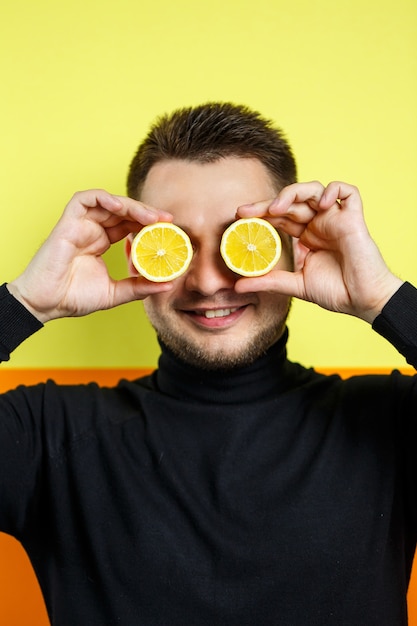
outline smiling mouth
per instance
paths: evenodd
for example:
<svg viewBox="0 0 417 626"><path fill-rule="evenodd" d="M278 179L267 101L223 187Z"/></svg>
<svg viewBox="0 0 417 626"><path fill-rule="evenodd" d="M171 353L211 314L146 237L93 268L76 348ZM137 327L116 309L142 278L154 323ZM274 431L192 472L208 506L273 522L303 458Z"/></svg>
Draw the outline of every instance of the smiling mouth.
<svg viewBox="0 0 417 626"><path fill-rule="evenodd" d="M197 315L201 315L209 319L214 318L219 318L228 316L233 313L237 311L239 307L236 307L232 308L228 308L213 310L209 310L196 312Z"/></svg>
<svg viewBox="0 0 417 626"><path fill-rule="evenodd" d="M244 306L228 307L214 309L199 309L184 311L189 315L202 323L207 319L207 323L215 324L217 328L223 322L225 323L234 320L241 315L246 306L245 304Z"/></svg>

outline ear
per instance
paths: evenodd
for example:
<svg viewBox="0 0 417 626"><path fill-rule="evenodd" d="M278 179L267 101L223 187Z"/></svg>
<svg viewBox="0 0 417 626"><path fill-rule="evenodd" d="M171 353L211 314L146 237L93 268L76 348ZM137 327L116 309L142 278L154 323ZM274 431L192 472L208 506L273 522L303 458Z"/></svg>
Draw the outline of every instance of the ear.
<svg viewBox="0 0 417 626"><path fill-rule="evenodd" d="M139 274L135 267L134 266L131 260L131 256L132 240L133 236L132 235L128 235L125 239L124 248L124 250L127 262L129 275L132 276L138 276Z"/></svg>
<svg viewBox="0 0 417 626"><path fill-rule="evenodd" d="M293 243L294 267L294 271L300 271L304 265L305 259L310 250L299 241L299 239L292 237Z"/></svg>

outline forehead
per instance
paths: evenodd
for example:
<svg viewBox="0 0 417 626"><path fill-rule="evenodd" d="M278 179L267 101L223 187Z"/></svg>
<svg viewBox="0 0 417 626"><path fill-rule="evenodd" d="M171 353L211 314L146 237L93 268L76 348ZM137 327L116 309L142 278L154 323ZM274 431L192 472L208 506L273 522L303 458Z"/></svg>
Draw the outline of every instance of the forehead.
<svg viewBox="0 0 417 626"><path fill-rule="evenodd" d="M234 219L238 207L244 204L275 197L277 191L274 186L272 179L264 165L256 159L228 157L209 163L201 163L193 161L171 160L158 162L150 169L142 189L140 200L148 205L171 212L176 222L185 225L200 219L227 223Z"/></svg>

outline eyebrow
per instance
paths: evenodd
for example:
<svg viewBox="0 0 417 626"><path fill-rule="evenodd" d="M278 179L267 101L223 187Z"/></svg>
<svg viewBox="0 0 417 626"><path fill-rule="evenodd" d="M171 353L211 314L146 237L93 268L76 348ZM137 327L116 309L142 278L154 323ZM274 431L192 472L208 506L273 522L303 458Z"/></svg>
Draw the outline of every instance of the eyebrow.
<svg viewBox="0 0 417 626"><path fill-rule="evenodd" d="M219 231L222 233L232 224L238 219L236 218L219 225ZM175 225L176 225L181 228L189 235L190 235L189 229L183 224L174 220Z"/></svg>

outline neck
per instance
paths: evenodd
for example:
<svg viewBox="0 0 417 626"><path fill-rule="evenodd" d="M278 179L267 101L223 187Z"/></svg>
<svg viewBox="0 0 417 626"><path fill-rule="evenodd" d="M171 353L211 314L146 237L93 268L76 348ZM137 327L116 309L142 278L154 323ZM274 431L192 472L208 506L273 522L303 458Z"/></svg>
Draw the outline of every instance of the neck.
<svg viewBox="0 0 417 626"><path fill-rule="evenodd" d="M159 368L157 372L157 383L160 390L165 394L182 399L215 403L247 403L276 392L280 385L285 385L284 374L286 359L286 345L288 334L287 329L280 339L268 349L266 353L252 363L246 366L225 371L208 371L193 366L180 359L161 342L162 352L159 361Z"/></svg>

